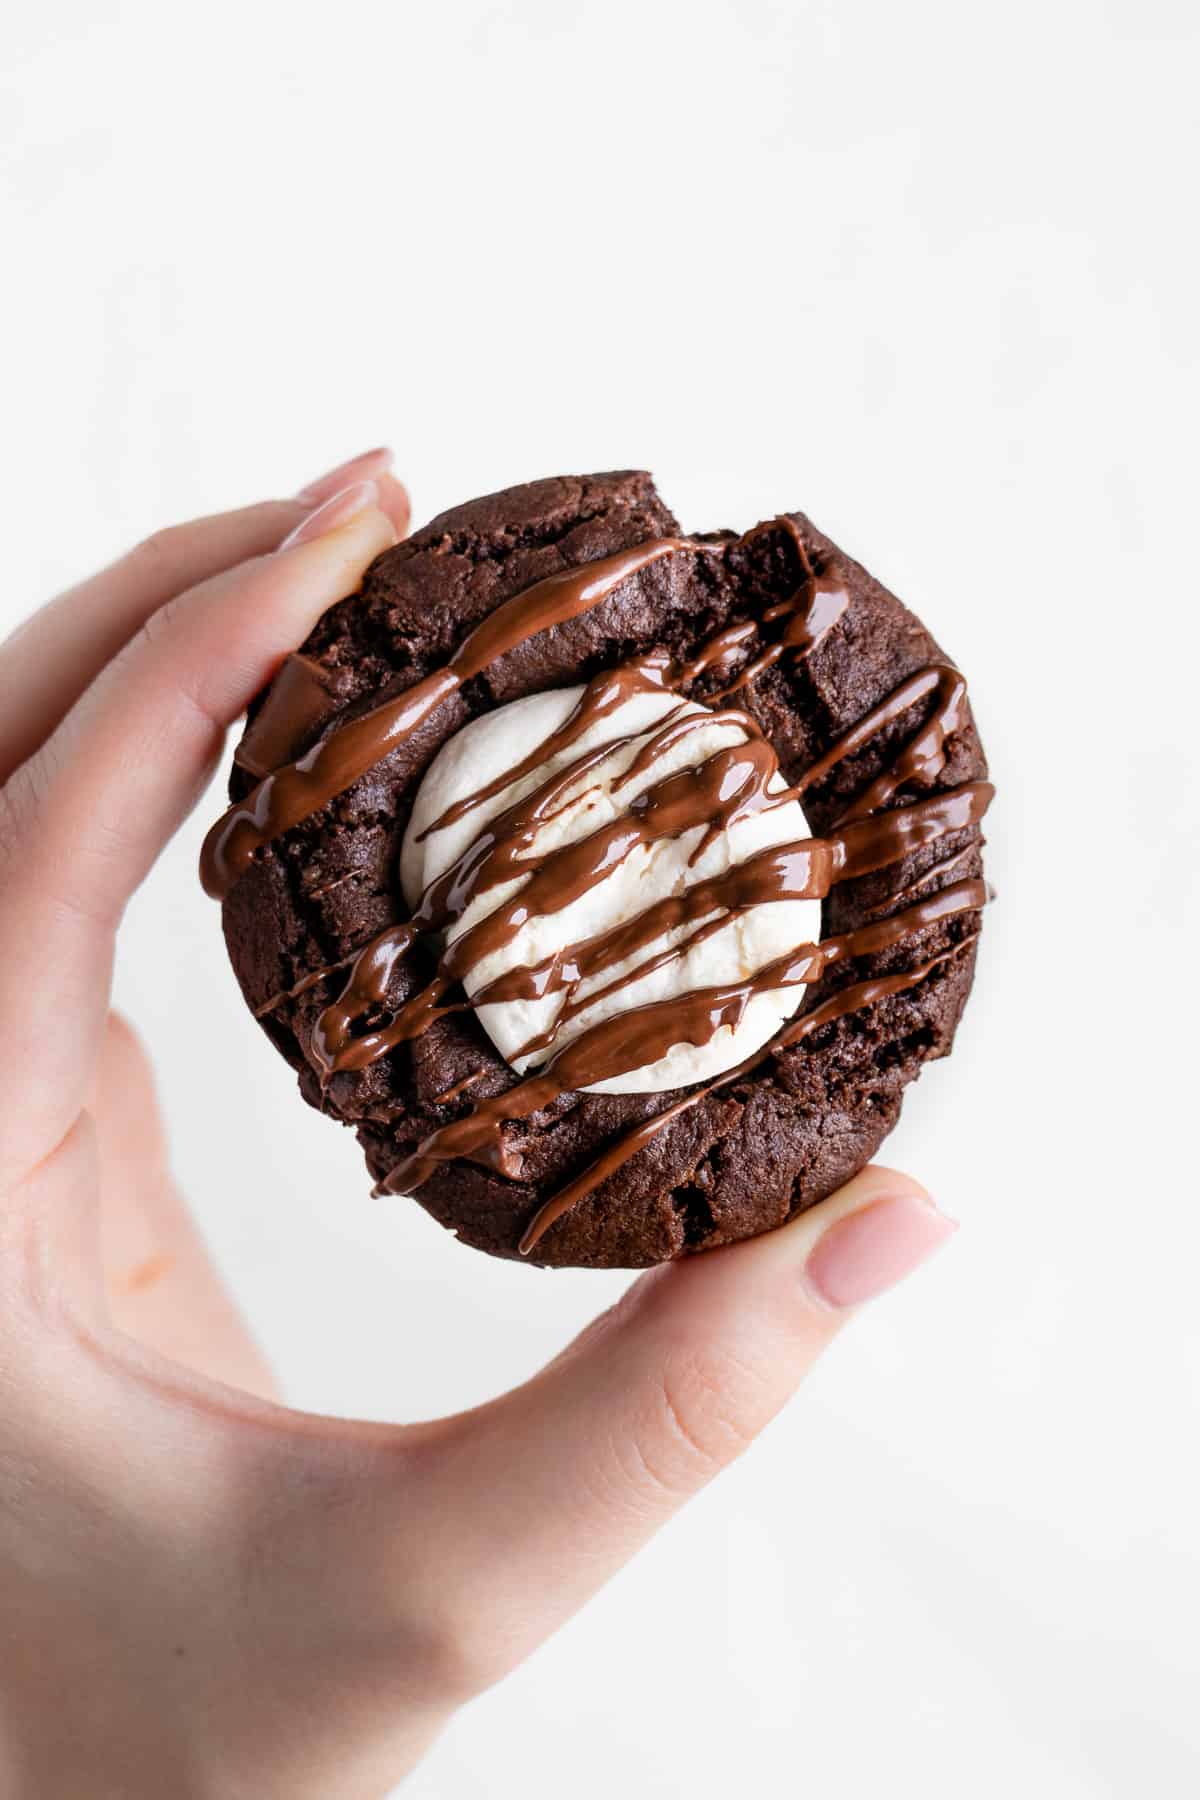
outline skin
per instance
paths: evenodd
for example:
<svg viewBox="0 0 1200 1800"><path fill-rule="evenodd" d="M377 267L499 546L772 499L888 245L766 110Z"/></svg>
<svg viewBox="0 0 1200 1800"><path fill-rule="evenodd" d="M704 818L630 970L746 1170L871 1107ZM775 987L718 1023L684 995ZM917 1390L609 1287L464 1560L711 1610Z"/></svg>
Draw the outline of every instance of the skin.
<svg viewBox="0 0 1200 1800"><path fill-rule="evenodd" d="M33 616L0 650L0 931L21 953L0 958L0 1033L11 1054L0 1096L0 1792L16 1797L365 1796L381 1795L412 1767L458 1705L502 1677L564 1621L773 1417L858 1304L917 1264L951 1229L914 1181L870 1168L830 1200L772 1235L650 1273L531 1382L469 1413L421 1426L362 1424L300 1413L276 1403L270 1374L210 1265L171 1174L148 1061L132 1029L108 1010L114 940L125 904L211 777L227 728L324 609L355 587L368 561L407 529L408 501L382 450L354 459L299 494L165 531Z"/></svg>

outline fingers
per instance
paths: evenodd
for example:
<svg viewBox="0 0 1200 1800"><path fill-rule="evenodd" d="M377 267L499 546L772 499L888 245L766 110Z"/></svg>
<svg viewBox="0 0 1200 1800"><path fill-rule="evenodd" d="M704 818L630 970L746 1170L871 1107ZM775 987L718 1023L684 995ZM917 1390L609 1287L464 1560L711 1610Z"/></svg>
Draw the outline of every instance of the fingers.
<svg viewBox="0 0 1200 1800"><path fill-rule="evenodd" d="M461 1635L502 1666L472 1670L464 1685L496 1678L571 1614L671 1515L752 1441L775 1415L857 1305L896 1281L938 1247L954 1229L915 1181L871 1167L829 1200L772 1234L655 1271L635 1284L618 1306L529 1384L452 1426L433 1460L431 1517L421 1525L422 1554L439 1573L440 1603L475 1626Z"/></svg>
<svg viewBox="0 0 1200 1800"><path fill-rule="evenodd" d="M0 646L0 783L40 746L94 678L152 614L178 594L242 562L272 551L318 505L355 482L374 479L380 504L401 536L408 529L409 505L405 490L388 472L392 453L382 448L364 454L322 476L291 499L271 501L179 525L153 535L108 568L47 604Z"/></svg>
<svg viewBox="0 0 1200 1800"><path fill-rule="evenodd" d="M0 893L6 942L21 950L0 960L0 1039L9 1065L22 1073L19 1107L0 1099L0 1183L18 1176L59 1140L77 1115L104 1025L115 928L127 900L208 779L226 727L325 609L355 588L372 557L395 541L395 527L377 505L374 483L359 484L317 510L280 552L223 572L160 609L97 678L38 753L18 770L0 796Z"/></svg>
<svg viewBox="0 0 1200 1800"><path fill-rule="evenodd" d="M93 1120L99 1159L101 1251L110 1322L142 1343L201 1374L265 1398L273 1397L274 1385L270 1371L221 1282L196 1227L171 1177L152 1071L136 1033L121 1017L109 1014L95 1086L87 1106Z"/></svg>

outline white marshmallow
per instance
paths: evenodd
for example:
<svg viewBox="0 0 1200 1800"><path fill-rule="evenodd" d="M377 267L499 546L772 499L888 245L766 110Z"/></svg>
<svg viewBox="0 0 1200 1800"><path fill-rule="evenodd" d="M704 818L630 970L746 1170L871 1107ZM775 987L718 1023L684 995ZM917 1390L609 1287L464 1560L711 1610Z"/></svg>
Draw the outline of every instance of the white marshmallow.
<svg viewBox="0 0 1200 1800"><path fill-rule="evenodd" d="M558 802L561 809L538 830L527 859L535 869L552 850L592 833L628 811L634 798L676 770L698 764L747 735L738 724L712 712L712 723L684 734L618 794L611 790L666 715L682 705L677 695L663 691L639 692L537 769L471 810L461 819L417 842L424 829L459 800L474 793L504 767L515 767L569 717L584 690L578 686L513 701L468 724L444 745L423 777L403 845L399 872L406 900L415 909L422 893L475 839L488 821L590 749L638 733L572 784ZM717 837L691 867L688 860L704 834L703 828L632 850L610 875L562 910L532 918L508 945L480 961L464 983L469 997L515 966L538 963L553 952L626 922L660 898L677 894L764 849L811 835L798 801L739 820ZM551 1048L528 1060L516 1056L522 1045L549 1028L564 1002L563 990L537 1000L482 1004L477 1014L498 1050L519 1073L527 1073L600 1020L699 988L737 982L820 934L820 902L794 900L754 906L660 969L635 979L569 1019ZM586 1092L658 1092L713 1078L760 1048L799 1007L805 988L794 986L755 995L735 1030L723 1025L706 1044L676 1043L656 1062L594 1084ZM697 921L658 938L579 986L578 999L648 961L695 930ZM477 896L446 934L450 944L525 886L524 876ZM707 710L689 702L688 714Z"/></svg>

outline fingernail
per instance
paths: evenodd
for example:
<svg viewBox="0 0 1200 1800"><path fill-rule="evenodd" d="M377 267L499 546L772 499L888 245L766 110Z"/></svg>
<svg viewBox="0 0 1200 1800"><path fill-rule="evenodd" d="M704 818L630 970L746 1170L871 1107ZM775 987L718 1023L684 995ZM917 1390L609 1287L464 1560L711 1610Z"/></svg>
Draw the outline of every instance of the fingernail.
<svg viewBox="0 0 1200 1800"><path fill-rule="evenodd" d="M377 501L379 489L374 481L361 481L346 487L317 507L284 539L279 548L284 550L319 537L334 529Z"/></svg>
<svg viewBox="0 0 1200 1800"><path fill-rule="evenodd" d="M351 458L302 487L297 494L297 499L321 502L340 493L350 484L380 475L390 468L393 461L393 452L389 447L380 446Z"/></svg>
<svg viewBox="0 0 1200 1800"><path fill-rule="evenodd" d="M917 1267L957 1230L957 1223L940 1212L929 1197L905 1194L876 1201L839 1220L824 1233L808 1257L805 1273L812 1287L826 1303L836 1308L856 1307L891 1287Z"/></svg>

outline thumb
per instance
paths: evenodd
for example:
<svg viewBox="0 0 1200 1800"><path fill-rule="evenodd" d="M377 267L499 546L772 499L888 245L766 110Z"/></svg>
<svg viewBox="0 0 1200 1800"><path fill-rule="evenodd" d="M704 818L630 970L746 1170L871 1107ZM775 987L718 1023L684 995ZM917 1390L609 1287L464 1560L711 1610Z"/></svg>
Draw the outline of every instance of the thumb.
<svg viewBox="0 0 1200 1800"><path fill-rule="evenodd" d="M577 1609L684 1503L748 1445L783 1405L856 1307L915 1268L956 1229L916 1183L895 1172L869 1167L831 1198L773 1233L650 1272L533 1381L451 1425L436 1460L441 1505L433 1508L427 1550L466 1608L485 1665L475 1673L480 1684L505 1672Z"/></svg>

